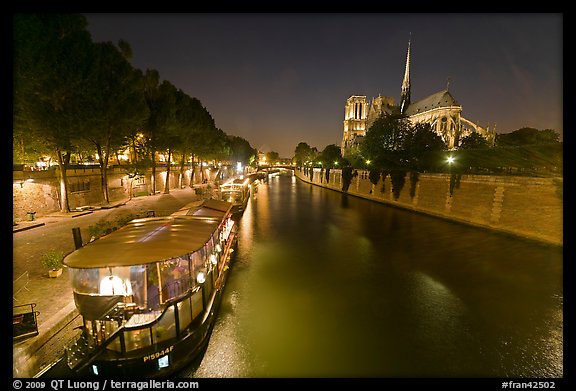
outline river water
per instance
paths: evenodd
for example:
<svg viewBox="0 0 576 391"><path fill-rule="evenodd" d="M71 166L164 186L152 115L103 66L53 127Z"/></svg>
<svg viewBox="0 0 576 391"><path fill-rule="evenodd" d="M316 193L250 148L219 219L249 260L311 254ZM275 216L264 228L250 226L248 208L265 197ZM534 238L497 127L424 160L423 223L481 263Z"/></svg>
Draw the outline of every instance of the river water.
<svg viewBox="0 0 576 391"><path fill-rule="evenodd" d="M217 321L205 354L184 373L193 377L291 377L530 377L563 377L563 320L562 249L383 205L307 184L293 177L281 175L272 178L253 195L240 221L238 252L232 266Z"/></svg>

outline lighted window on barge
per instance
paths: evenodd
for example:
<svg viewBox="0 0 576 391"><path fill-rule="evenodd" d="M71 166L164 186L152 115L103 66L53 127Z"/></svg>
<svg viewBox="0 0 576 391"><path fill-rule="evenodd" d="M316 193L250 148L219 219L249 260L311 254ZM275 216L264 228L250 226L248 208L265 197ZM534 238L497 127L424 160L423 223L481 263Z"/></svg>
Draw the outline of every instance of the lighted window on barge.
<svg viewBox="0 0 576 391"><path fill-rule="evenodd" d="M192 286L191 282L190 265L188 256L182 256L184 257L175 258L164 262L158 263L160 270L160 276L162 284L162 302L166 302L167 300L179 297L186 293Z"/></svg>
<svg viewBox="0 0 576 391"><path fill-rule="evenodd" d="M88 269L70 268L70 273L73 291L80 294L98 295L105 296L130 296L139 288L133 284L139 280L134 278L134 274L139 266L125 266L121 267L94 268Z"/></svg>
<svg viewBox="0 0 576 391"><path fill-rule="evenodd" d="M91 296L122 296L124 302L131 302L141 309L158 309L160 305L171 299L184 295L193 285L193 279L191 273L191 267L188 255L162 262L140 265L105 268L95 268L89 269L69 268L73 290L76 294ZM199 261L203 262L204 251L200 251Z"/></svg>
<svg viewBox="0 0 576 391"><path fill-rule="evenodd" d="M235 204L236 203L242 202L244 196L243 192L239 191L226 191L222 192L222 200L225 201Z"/></svg>

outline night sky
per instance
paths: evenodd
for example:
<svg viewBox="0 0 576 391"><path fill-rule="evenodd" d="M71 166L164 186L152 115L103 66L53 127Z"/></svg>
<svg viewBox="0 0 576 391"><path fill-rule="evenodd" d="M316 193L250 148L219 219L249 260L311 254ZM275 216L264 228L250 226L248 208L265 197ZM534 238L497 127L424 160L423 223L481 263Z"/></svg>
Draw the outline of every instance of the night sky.
<svg viewBox="0 0 576 391"><path fill-rule="evenodd" d="M305 142L321 151L329 144L339 145L342 138L345 100L351 95L390 96L399 101L409 38L411 42L411 97L414 102L446 88L448 79L450 91L463 108L464 117L485 127L496 125L497 133L507 133L523 127L555 130L563 134L562 110L563 14L349 14L345 13L277 14L249 14L85 14L94 41L127 41L133 49L132 65L140 69L157 69L160 76L191 96L199 99L225 133L243 137L263 152L276 151L283 157L292 157L298 142Z"/></svg>

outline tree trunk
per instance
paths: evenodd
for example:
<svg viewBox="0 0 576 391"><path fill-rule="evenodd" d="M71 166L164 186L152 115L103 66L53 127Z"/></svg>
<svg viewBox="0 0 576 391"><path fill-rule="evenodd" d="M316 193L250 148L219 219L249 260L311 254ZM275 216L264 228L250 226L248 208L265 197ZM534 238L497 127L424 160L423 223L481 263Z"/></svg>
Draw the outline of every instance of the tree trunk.
<svg viewBox="0 0 576 391"><path fill-rule="evenodd" d="M153 149L151 152L151 166L152 170L151 177L151 193L153 196L156 192L156 179L155 181L156 173L156 168L155 153Z"/></svg>
<svg viewBox="0 0 576 391"><path fill-rule="evenodd" d="M136 146L135 137L131 137L132 144L133 156L132 162L136 164L138 161L137 157L138 157Z"/></svg>
<svg viewBox="0 0 576 391"><path fill-rule="evenodd" d="M103 201L107 204L109 203L107 183L107 169L108 155L102 153L102 148L100 144L96 144L97 150L99 157L101 184L102 193Z"/></svg>
<svg viewBox="0 0 576 391"><path fill-rule="evenodd" d="M169 194L170 192L170 185L169 187L170 181L170 175L171 155L171 149L168 149L168 157L166 169L166 174L165 183L164 194Z"/></svg>
<svg viewBox="0 0 576 391"><path fill-rule="evenodd" d="M134 180L133 178L129 178L129 200L133 199L132 198L133 188L133 180Z"/></svg>
<svg viewBox="0 0 576 391"><path fill-rule="evenodd" d="M102 170L103 176L102 174L103 186L103 190L104 200L106 204L109 204L110 202L108 188L107 172L108 158L108 154L104 159L104 164Z"/></svg>
<svg viewBox="0 0 576 391"><path fill-rule="evenodd" d="M62 151L58 148L57 153L60 175L60 209L61 213L69 213L70 211L67 194L67 175L66 171L70 157L68 153L66 156L62 157Z"/></svg>
<svg viewBox="0 0 576 391"><path fill-rule="evenodd" d="M180 189L184 188L184 172L185 162L186 152L185 149L182 153L182 157L180 166L179 183L179 187Z"/></svg>
<svg viewBox="0 0 576 391"><path fill-rule="evenodd" d="M204 183L205 178L203 166L203 163L199 155L199 161L201 177L201 183Z"/></svg>
<svg viewBox="0 0 576 391"><path fill-rule="evenodd" d="M192 153L192 163L191 170L190 181L189 185L192 189L194 185L195 165L194 156Z"/></svg>

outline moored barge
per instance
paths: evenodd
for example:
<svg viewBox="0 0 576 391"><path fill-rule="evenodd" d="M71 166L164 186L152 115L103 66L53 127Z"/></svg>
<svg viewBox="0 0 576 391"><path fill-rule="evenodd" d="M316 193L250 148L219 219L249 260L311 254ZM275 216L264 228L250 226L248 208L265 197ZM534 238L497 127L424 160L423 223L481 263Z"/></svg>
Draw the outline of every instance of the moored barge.
<svg viewBox="0 0 576 391"><path fill-rule="evenodd" d="M74 251L63 260L69 269L76 307L84 320L81 335L66 348L67 365L77 376L134 377L164 377L175 373L196 358L208 342L219 307L237 237L237 225L232 218L232 203L212 199L190 204L170 216L134 219L123 227Z"/></svg>

